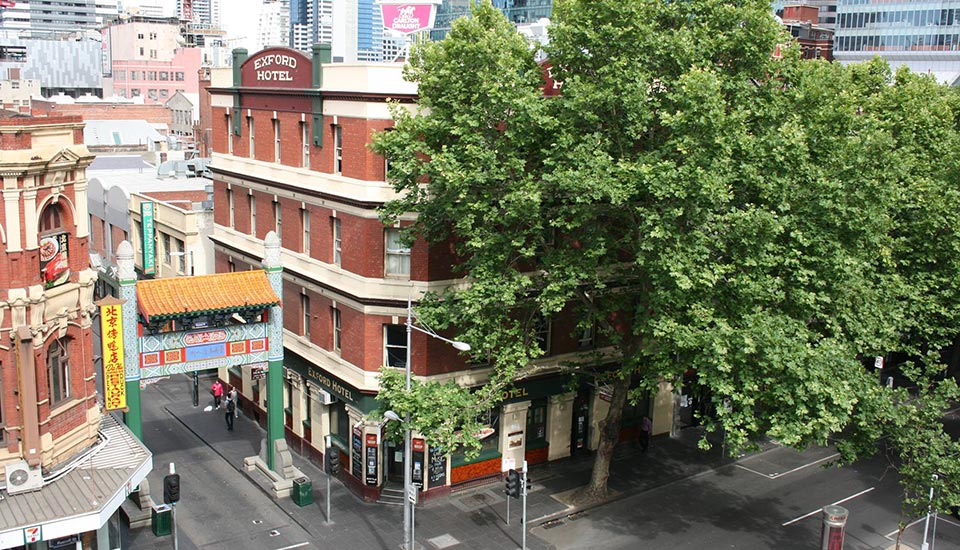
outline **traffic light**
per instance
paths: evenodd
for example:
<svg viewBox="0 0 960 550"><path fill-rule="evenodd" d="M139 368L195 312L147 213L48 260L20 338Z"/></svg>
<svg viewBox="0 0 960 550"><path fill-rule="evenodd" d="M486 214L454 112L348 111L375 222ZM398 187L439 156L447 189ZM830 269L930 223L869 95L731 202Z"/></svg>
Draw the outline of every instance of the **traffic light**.
<svg viewBox="0 0 960 550"><path fill-rule="evenodd" d="M339 449L332 447L328 447L325 452L324 458L325 460L325 470L327 474L336 475L340 472L340 454Z"/></svg>
<svg viewBox="0 0 960 550"><path fill-rule="evenodd" d="M165 475L163 485L163 499L165 504L170 504L178 502L180 498L180 474L173 474Z"/></svg>
<svg viewBox="0 0 960 550"><path fill-rule="evenodd" d="M521 483L519 471L512 469L507 472L505 483L505 492L509 497L518 498L520 495Z"/></svg>

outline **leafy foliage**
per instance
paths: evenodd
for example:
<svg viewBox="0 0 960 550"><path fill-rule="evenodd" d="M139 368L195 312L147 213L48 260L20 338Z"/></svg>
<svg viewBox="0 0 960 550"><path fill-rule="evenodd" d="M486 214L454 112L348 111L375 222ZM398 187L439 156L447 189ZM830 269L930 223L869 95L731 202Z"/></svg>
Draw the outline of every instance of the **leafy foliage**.
<svg viewBox="0 0 960 550"><path fill-rule="evenodd" d="M405 75L419 84L420 111L394 109L395 129L375 136L373 149L391 159L390 179L400 197L382 210L386 223L416 211L409 235L454 244L462 260L457 269L471 283L424 297L418 314L436 328L455 327L489 374L489 383L472 391L434 384L419 385L411 397L386 374L385 398L422 418L417 428L452 446L467 444L463 429L513 381L544 371L569 370L614 386L609 416L600 423L602 437L591 490L602 494L623 405L633 384L650 390L664 380L680 386L687 371L715 403L715 413L704 419L710 429L722 429L733 453L766 436L800 448L843 432L842 450L849 459L876 442L878 424L925 420L953 394L940 380L933 354L958 333L953 305L958 283L957 188L957 102L955 94L926 77L901 71L894 75L880 60L852 68L800 60L796 48L784 46L782 59L770 54L789 39L771 15L767 1L566 0L556 4L546 53L561 96L542 98L542 71L529 47L499 12L483 1L440 42L424 44L415 51ZM581 326L597 326L599 353L562 364L543 356L535 341L538 321L553 315L575 315ZM882 390L860 359L897 351L917 359L917 380L927 384L915 400Z"/></svg>

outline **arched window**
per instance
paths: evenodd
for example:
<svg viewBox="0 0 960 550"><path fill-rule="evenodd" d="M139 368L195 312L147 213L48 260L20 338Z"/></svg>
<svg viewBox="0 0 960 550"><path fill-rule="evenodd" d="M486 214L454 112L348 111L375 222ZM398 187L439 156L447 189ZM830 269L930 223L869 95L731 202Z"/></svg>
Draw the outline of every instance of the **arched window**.
<svg viewBox="0 0 960 550"><path fill-rule="evenodd" d="M54 340L47 349L46 362L50 405L56 405L70 397L70 390L69 339L64 338Z"/></svg>
<svg viewBox="0 0 960 550"><path fill-rule="evenodd" d="M63 212L61 206L56 203L52 203L43 210L40 217L40 233L52 232L63 227Z"/></svg>

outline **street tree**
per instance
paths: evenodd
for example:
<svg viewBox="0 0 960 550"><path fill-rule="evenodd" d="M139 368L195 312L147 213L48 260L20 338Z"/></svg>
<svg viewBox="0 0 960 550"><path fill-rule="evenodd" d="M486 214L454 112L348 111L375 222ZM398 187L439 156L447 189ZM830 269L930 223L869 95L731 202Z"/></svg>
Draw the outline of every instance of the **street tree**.
<svg viewBox="0 0 960 550"><path fill-rule="evenodd" d="M889 399L860 358L899 349L920 306L932 308L945 334L956 327L953 319L926 299L954 282L945 268L935 277L915 277L917 262L941 257L935 247L909 248L924 237L908 223L903 183L929 167L897 162L897 131L879 113L913 101L908 93L887 94L891 83L876 66L856 71L821 63L804 63L764 1L567 0L556 4L545 56L560 95L543 98L543 71L532 50L488 1L474 7L471 18L455 21L446 40L424 44L414 51L404 74L419 85L419 110L394 109L395 127L375 138L373 148L391 161L389 179L401 197L383 207L387 224L418 214L406 227L410 239L422 237L433 246L452 244L460 257L457 268L468 283L423 297L417 312L435 328L456 327L457 338L473 345L472 360L485 366L490 381L479 388L418 384L413 396L404 392L397 373L385 369L381 394L395 409L412 410L415 426L437 445L478 449L472 437L478 412L495 405L505 386L543 372L569 372L611 389L610 411L599 423L600 438L591 481L578 495L584 502L604 498L624 404L666 384L692 384L710 398L715 410L702 419L708 430L721 430L732 452L751 447L762 436L799 448L855 427L845 456L860 451ZM546 361L538 337L545 321L572 314L582 328L596 328L597 351L562 363ZM929 170L930 189L941 189L943 171ZM437 408L438 401L456 404L452 410Z"/></svg>

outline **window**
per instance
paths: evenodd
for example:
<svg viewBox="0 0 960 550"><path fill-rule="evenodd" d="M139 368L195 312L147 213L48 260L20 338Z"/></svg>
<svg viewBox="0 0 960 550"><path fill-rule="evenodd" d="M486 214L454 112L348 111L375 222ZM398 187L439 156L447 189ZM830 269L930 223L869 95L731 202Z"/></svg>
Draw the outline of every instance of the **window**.
<svg viewBox="0 0 960 550"><path fill-rule="evenodd" d="M329 407L330 417L330 435L338 440L345 445L349 443L351 433L349 416L344 401L338 400Z"/></svg>
<svg viewBox="0 0 960 550"><path fill-rule="evenodd" d="M277 119L273 119L274 143L275 141L274 154L276 163L281 163L281 152L280 125L280 121Z"/></svg>
<svg viewBox="0 0 960 550"><path fill-rule="evenodd" d="M539 399L533 399L527 413L526 440L526 446L529 447L531 443L543 442L546 438L546 422L547 398L541 398Z"/></svg>
<svg viewBox="0 0 960 550"><path fill-rule="evenodd" d="M300 210L302 230L302 252L308 256L310 253L310 212L305 207Z"/></svg>
<svg viewBox="0 0 960 550"><path fill-rule="evenodd" d="M151 48L149 57L152 59L156 59L157 57L157 51L156 49L152 49Z"/></svg>
<svg viewBox="0 0 960 550"><path fill-rule="evenodd" d="M12 90L13 89L19 89L20 87L20 81L16 80L14 80L10 82Z"/></svg>
<svg viewBox="0 0 960 550"><path fill-rule="evenodd" d="M248 116L247 118L248 134L249 158L254 158L255 156L254 126L254 121L252 116Z"/></svg>
<svg viewBox="0 0 960 550"><path fill-rule="evenodd" d="M581 348L592 348L594 345L594 336L595 328L592 323L588 325L579 327L578 346Z"/></svg>
<svg viewBox="0 0 960 550"><path fill-rule="evenodd" d="M549 318L538 311L534 319L535 340L537 345L545 354L549 354L550 350L551 323Z"/></svg>
<svg viewBox="0 0 960 550"><path fill-rule="evenodd" d="M342 254L341 256L342 248L342 237L341 220L338 218L332 218L333 226L333 261L335 265L341 265Z"/></svg>
<svg viewBox="0 0 960 550"><path fill-rule="evenodd" d="M140 88L134 88L130 90L131 92L131 98L140 97L142 92Z"/></svg>
<svg viewBox="0 0 960 550"><path fill-rule="evenodd" d="M162 81L168 81L169 79L169 75L170 73L166 71L160 71L159 74L159 80Z"/></svg>
<svg viewBox="0 0 960 550"><path fill-rule="evenodd" d="M156 40L157 38L157 33L153 32L149 33L149 39L152 40Z"/></svg>
<svg viewBox="0 0 960 550"><path fill-rule="evenodd" d="M341 347L341 311L335 307L332 310L333 321L332 319L333 329L333 351L340 351Z"/></svg>
<svg viewBox="0 0 960 550"><path fill-rule="evenodd" d="M310 168L310 146L311 146L309 130L309 125L305 122L301 122L300 125L301 135L302 153L301 166L305 168Z"/></svg>
<svg viewBox="0 0 960 550"><path fill-rule="evenodd" d="M160 89L159 92L159 96L161 99L165 99L169 97L169 91L166 89Z"/></svg>
<svg viewBox="0 0 960 550"><path fill-rule="evenodd" d="M148 89L147 93L147 97L150 99L154 100L158 99L158 90L156 89Z"/></svg>
<svg viewBox="0 0 960 550"><path fill-rule="evenodd" d="M235 228L235 216L234 207L235 207L233 190L228 188L226 191L227 196L227 200L229 221L229 226L231 229Z"/></svg>
<svg viewBox="0 0 960 550"><path fill-rule="evenodd" d="M185 263L187 254L185 250L185 246L184 242L180 239L174 239L175 247L175 251L177 254L177 271L180 273L185 273L186 271Z"/></svg>
<svg viewBox="0 0 960 550"><path fill-rule="evenodd" d="M185 73L183 72L175 72L175 80L178 81L184 81L184 77Z"/></svg>
<svg viewBox="0 0 960 550"><path fill-rule="evenodd" d="M156 81L157 79L157 71L148 71L146 80L152 81Z"/></svg>
<svg viewBox="0 0 960 550"><path fill-rule="evenodd" d="M63 213L60 205L56 203L51 203L42 211L40 218L40 232L43 233L52 232L63 228Z"/></svg>
<svg viewBox="0 0 960 550"><path fill-rule="evenodd" d="M248 196L248 205L250 213L250 233L252 236L256 236L256 202L255 198L251 192Z"/></svg>
<svg viewBox="0 0 960 550"><path fill-rule="evenodd" d="M384 364L390 367L401 368L405 368L406 364L407 340L406 325L384 325Z"/></svg>
<svg viewBox="0 0 960 550"><path fill-rule="evenodd" d="M232 119L228 109L228 112L225 117L226 127L226 134L228 138L228 154L232 155L234 151L234 144L233 139L234 135L232 125Z"/></svg>
<svg viewBox="0 0 960 550"><path fill-rule="evenodd" d="M69 398L70 394L69 339L56 339L47 349L47 354L46 361L48 382L49 398L51 405L57 404Z"/></svg>
<svg viewBox="0 0 960 550"><path fill-rule="evenodd" d="M342 127L338 125L333 126L334 134L334 173L340 174L342 170Z"/></svg>
<svg viewBox="0 0 960 550"><path fill-rule="evenodd" d="M310 300L308 295L302 289L302 293L300 297L300 302L302 318L302 325L301 327L302 335L306 336L310 336Z"/></svg>
<svg viewBox="0 0 960 550"><path fill-rule="evenodd" d="M141 40L144 39L144 34L142 33L138 33L137 36L137 38Z"/></svg>
<svg viewBox="0 0 960 550"><path fill-rule="evenodd" d="M115 76L117 80L126 80L126 71L124 70L120 70L116 71Z"/></svg>
<svg viewBox="0 0 960 550"><path fill-rule="evenodd" d="M171 238L169 234L162 234L163 250L165 257L167 265L172 265L172 257L170 253L174 251L171 246Z"/></svg>
<svg viewBox="0 0 960 550"><path fill-rule="evenodd" d="M140 79L139 76L139 71L131 71L130 76L131 76L130 80L134 81L138 81Z"/></svg>
<svg viewBox="0 0 960 550"><path fill-rule="evenodd" d="M273 208L275 221L275 230L278 238L282 237L282 204L278 200L274 200L273 204Z"/></svg>
<svg viewBox="0 0 960 550"><path fill-rule="evenodd" d="M385 271L387 275L397 275L410 276L410 248L401 243L400 236L400 230L396 228L390 228L386 230L386 257L385 261L386 267Z"/></svg>

